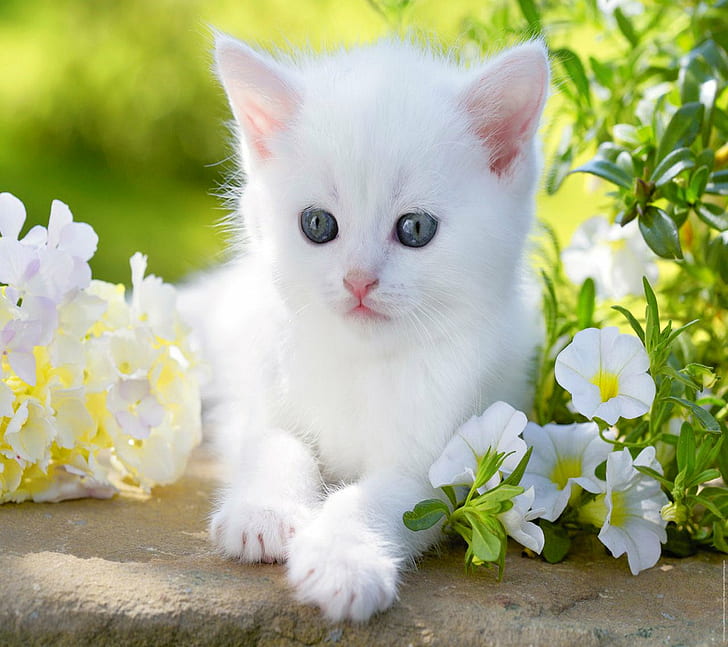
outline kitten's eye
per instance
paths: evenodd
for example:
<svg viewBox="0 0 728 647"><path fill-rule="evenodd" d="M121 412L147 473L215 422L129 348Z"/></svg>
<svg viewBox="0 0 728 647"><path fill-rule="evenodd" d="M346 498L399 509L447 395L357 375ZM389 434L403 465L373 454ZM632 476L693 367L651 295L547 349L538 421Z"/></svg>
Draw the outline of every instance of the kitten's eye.
<svg viewBox="0 0 728 647"><path fill-rule="evenodd" d="M320 244L326 243L336 238L338 231L338 225L336 220L332 214L322 209L312 207L308 207L302 211L300 220L301 224L301 229L308 239L315 243Z"/></svg>
<svg viewBox="0 0 728 647"><path fill-rule="evenodd" d="M397 237L402 244L409 247L422 247L428 244L434 238L438 225L438 221L432 216L425 212L414 212L405 214L399 218L396 227Z"/></svg>

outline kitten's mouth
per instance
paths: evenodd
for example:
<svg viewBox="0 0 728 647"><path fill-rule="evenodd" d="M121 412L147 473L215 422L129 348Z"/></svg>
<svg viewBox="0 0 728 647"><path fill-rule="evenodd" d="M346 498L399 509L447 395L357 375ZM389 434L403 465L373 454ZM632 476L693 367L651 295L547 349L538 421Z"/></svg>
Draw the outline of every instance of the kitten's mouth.
<svg viewBox="0 0 728 647"><path fill-rule="evenodd" d="M389 318L385 315L370 308L362 303L360 303L347 312L348 316L358 319L365 320L385 320Z"/></svg>

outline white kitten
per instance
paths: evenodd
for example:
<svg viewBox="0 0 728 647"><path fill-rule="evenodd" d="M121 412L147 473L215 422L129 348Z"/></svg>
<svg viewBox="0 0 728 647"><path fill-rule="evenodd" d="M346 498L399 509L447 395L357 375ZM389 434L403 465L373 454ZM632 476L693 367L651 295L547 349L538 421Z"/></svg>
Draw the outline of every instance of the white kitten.
<svg viewBox="0 0 728 647"><path fill-rule="evenodd" d="M227 461L229 482L211 522L212 539L226 555L248 562L288 561L288 577L299 601L318 605L328 618L363 620L393 604L400 569L436 541L438 530L413 533L402 524L402 514L420 500L436 496L426 474L457 426L498 398L520 407L529 405L530 362L539 339L540 317L527 287L525 254L540 163L535 134L548 89L548 66L543 44L534 41L512 49L474 70L410 45L389 41L324 57L277 62L224 35L216 42L216 64L239 127L240 150L247 179L240 201L241 245L239 262L199 283L188 296L188 308L196 311L216 372L215 397L224 404L218 411L219 446Z"/></svg>

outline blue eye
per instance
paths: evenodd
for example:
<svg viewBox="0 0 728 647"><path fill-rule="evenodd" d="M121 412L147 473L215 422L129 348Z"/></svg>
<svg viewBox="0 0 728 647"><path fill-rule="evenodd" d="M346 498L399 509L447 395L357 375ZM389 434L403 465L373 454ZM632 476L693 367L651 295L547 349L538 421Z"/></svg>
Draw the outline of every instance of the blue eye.
<svg viewBox="0 0 728 647"><path fill-rule="evenodd" d="M438 225L438 221L432 216L425 212L414 212L402 215L397 222L396 229L397 237L402 244L408 247L422 247L428 244L434 238Z"/></svg>
<svg viewBox="0 0 728 647"><path fill-rule="evenodd" d="M329 242L338 236L338 225L336 220L332 214L322 209L312 207L308 207L302 211L300 221L302 231L308 239L317 244L321 244Z"/></svg>

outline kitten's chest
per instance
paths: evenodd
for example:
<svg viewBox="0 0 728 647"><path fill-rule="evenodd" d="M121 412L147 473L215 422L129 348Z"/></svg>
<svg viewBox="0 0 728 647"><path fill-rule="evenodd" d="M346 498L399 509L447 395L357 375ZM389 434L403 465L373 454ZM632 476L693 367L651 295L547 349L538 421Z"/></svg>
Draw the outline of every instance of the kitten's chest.
<svg viewBox="0 0 728 647"><path fill-rule="evenodd" d="M400 358L329 355L325 357L300 357L289 363L283 388L286 405L297 417L296 426L314 439L326 477L337 479L355 479L364 473L382 469L407 467L422 473L439 453L454 428L477 407L477 390L462 377L467 371L453 371L436 361L414 353Z"/></svg>

